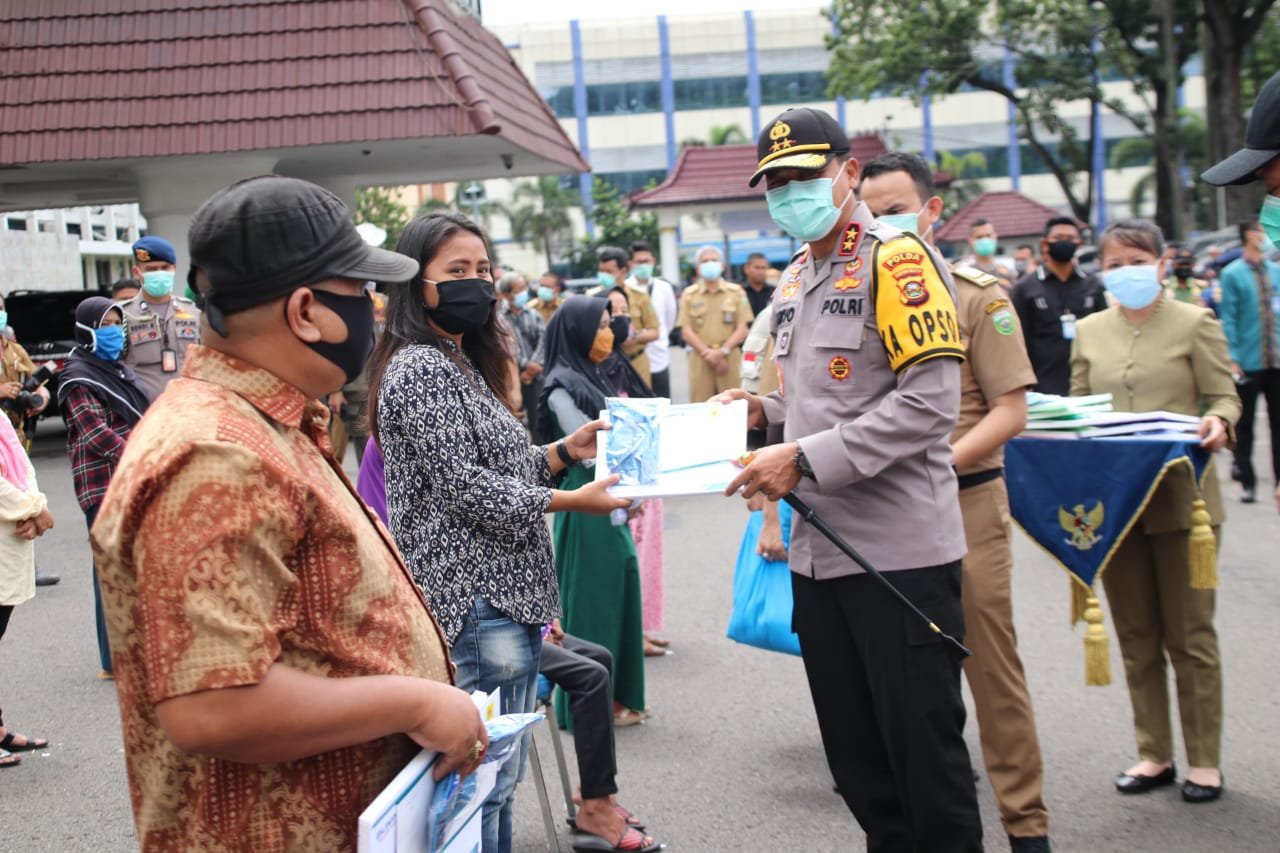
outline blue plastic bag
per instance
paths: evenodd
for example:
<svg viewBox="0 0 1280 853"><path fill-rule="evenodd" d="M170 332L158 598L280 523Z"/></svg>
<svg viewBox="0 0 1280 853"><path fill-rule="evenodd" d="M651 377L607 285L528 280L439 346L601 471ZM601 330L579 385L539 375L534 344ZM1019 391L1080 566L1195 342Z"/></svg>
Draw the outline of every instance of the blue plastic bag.
<svg viewBox="0 0 1280 853"><path fill-rule="evenodd" d="M801 654L798 637L792 631L793 599L789 567L786 561L769 561L756 553L756 545L763 522L763 512L750 513L738 556L733 585L733 605L727 632L728 637L738 642L764 649L796 655ZM783 544L790 548L792 510L788 504L778 503Z"/></svg>

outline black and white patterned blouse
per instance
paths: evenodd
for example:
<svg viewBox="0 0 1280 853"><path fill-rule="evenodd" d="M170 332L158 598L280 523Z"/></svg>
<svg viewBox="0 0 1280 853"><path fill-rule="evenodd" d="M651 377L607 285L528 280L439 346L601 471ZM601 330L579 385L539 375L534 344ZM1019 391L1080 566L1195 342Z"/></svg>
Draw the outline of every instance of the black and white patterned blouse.
<svg viewBox="0 0 1280 853"><path fill-rule="evenodd" d="M428 344L403 347L392 359L383 378L377 402L380 446L385 458L387 504L391 532L450 643L456 639L476 594L521 624L546 624L559 613L559 596L549 533L543 517L551 499L551 478L546 447L531 446L523 427L492 393L469 360L474 382L442 351Z"/></svg>

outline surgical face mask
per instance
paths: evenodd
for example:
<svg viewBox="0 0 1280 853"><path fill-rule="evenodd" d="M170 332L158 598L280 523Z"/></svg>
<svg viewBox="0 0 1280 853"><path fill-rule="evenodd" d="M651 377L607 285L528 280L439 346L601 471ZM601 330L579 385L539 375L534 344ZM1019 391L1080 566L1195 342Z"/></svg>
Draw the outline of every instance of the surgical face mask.
<svg viewBox="0 0 1280 853"><path fill-rule="evenodd" d="M607 327L598 331L588 354L589 359L595 363L599 363L606 359L613 351L614 335L611 328Z"/></svg>
<svg viewBox="0 0 1280 853"><path fill-rule="evenodd" d="M989 257L994 256L998 248L996 239L992 237L983 237L976 239L973 243L974 254L980 257Z"/></svg>
<svg viewBox="0 0 1280 853"><path fill-rule="evenodd" d="M613 274L602 271L597 273L597 279L600 286L607 289L612 288L617 286L617 280Z"/></svg>
<svg viewBox="0 0 1280 853"><path fill-rule="evenodd" d="M517 308L524 308L530 300L530 292L527 289L514 295L512 301Z"/></svg>
<svg viewBox="0 0 1280 853"><path fill-rule="evenodd" d="M718 261L709 261L700 262L698 269L699 275L702 280L709 282L719 280L723 273L723 265Z"/></svg>
<svg viewBox="0 0 1280 853"><path fill-rule="evenodd" d="M8 325L8 318L7 311L4 310L0 310L0 329L2 329Z"/></svg>
<svg viewBox="0 0 1280 853"><path fill-rule="evenodd" d="M1018 276L1026 275L1028 265L1028 261L1015 261L1015 271Z"/></svg>
<svg viewBox="0 0 1280 853"><path fill-rule="evenodd" d="M493 283L484 279L475 278L471 279L448 279L436 282L438 301L437 307L425 309L428 316L442 331L452 335L461 335L477 330L488 321L496 300L496 295Z"/></svg>
<svg viewBox="0 0 1280 853"><path fill-rule="evenodd" d="M308 347L344 371L346 384L352 381L362 372L374 346L374 318L372 301L365 295L345 296L321 290L311 290L317 301L340 317L346 326L347 332L345 339L339 342L320 341L316 342L305 342Z"/></svg>
<svg viewBox="0 0 1280 853"><path fill-rule="evenodd" d="M632 268L633 274L638 281L648 281L652 278L653 272L653 264L635 264Z"/></svg>
<svg viewBox="0 0 1280 853"><path fill-rule="evenodd" d="M77 327L88 331L92 339L91 352L98 358L105 361L116 361L123 351L125 342L125 331L123 326L117 325L103 326L97 329L78 323Z"/></svg>
<svg viewBox="0 0 1280 853"><path fill-rule="evenodd" d="M887 226L906 233L919 234L919 218L926 208L922 207L920 211L913 213L907 213L891 214L877 217L877 221Z"/></svg>
<svg viewBox="0 0 1280 853"><path fill-rule="evenodd" d="M1259 223L1273 244L1280 241L1280 197L1273 195L1267 195L1260 210Z"/></svg>
<svg viewBox="0 0 1280 853"><path fill-rule="evenodd" d="M612 318L610 322L610 329L613 335L615 342L624 342L630 338L631 320L629 316L621 315Z"/></svg>
<svg viewBox="0 0 1280 853"><path fill-rule="evenodd" d="M143 291L148 295L157 298L169 295L172 291L175 275L173 270L158 270L143 273Z"/></svg>
<svg viewBox="0 0 1280 853"><path fill-rule="evenodd" d="M1110 291L1120 305L1131 310L1138 310L1150 306L1160 294L1161 286L1157 273L1157 267L1153 264L1118 267L1107 271L1103 275L1103 282L1107 290Z"/></svg>
<svg viewBox="0 0 1280 853"><path fill-rule="evenodd" d="M820 239L830 233L839 220L841 210L848 197L838 206L833 203L834 178L816 178L804 181L792 181L782 186L767 191L766 196L770 216L778 226L795 239L807 242Z"/></svg>
<svg viewBox="0 0 1280 853"><path fill-rule="evenodd" d="M1061 263L1065 263L1072 260L1077 250L1077 244L1071 240L1056 240L1048 243L1048 253L1051 258L1057 262Z"/></svg>
<svg viewBox="0 0 1280 853"><path fill-rule="evenodd" d="M544 286L540 286L538 289L537 294L538 299L543 303L550 303L554 302L555 294L552 288Z"/></svg>

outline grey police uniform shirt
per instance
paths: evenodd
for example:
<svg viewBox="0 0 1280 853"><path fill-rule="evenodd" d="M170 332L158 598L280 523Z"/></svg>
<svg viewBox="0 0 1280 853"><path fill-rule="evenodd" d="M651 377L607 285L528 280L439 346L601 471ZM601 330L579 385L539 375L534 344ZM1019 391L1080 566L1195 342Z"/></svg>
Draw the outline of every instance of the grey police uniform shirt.
<svg viewBox="0 0 1280 853"><path fill-rule="evenodd" d="M866 205L859 203L843 236L827 258L816 261L805 248L780 279L773 301L775 356L783 380L780 390L761 399L769 425L784 424L783 439L800 443L816 479L802 478L795 491L823 520L882 572L942 565L963 558L966 548L949 438L959 411L962 349L954 307L955 289L946 266L919 239L875 222ZM791 542L790 567L795 572L823 580L863 571L796 513ZM902 300L884 307L883 329L877 315L877 297ZM877 294L877 263L884 265L883 294Z"/></svg>
<svg viewBox="0 0 1280 853"><path fill-rule="evenodd" d="M141 292L131 299L117 304L124 310L128 345L123 361L134 369L149 399L154 400L172 379L180 375L185 361L186 351L190 344L198 342L200 334L200 311L191 300L173 295L167 304L154 305L145 301ZM167 347L175 352L175 370L167 373L163 368L163 353Z"/></svg>

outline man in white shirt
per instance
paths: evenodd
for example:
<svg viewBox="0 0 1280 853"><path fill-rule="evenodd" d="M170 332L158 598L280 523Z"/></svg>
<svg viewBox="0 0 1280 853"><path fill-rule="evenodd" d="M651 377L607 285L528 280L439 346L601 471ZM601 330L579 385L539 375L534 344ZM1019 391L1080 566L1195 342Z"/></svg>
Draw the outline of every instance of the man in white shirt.
<svg viewBox="0 0 1280 853"><path fill-rule="evenodd" d="M647 291L659 320L659 333L657 339L646 345L645 352L649 359L651 371L651 388L656 396L670 398L670 374L669 336L675 325L678 307L674 289L670 283L654 275L656 257L649 242L637 241L630 246L630 267L632 275L626 280L626 284Z"/></svg>

